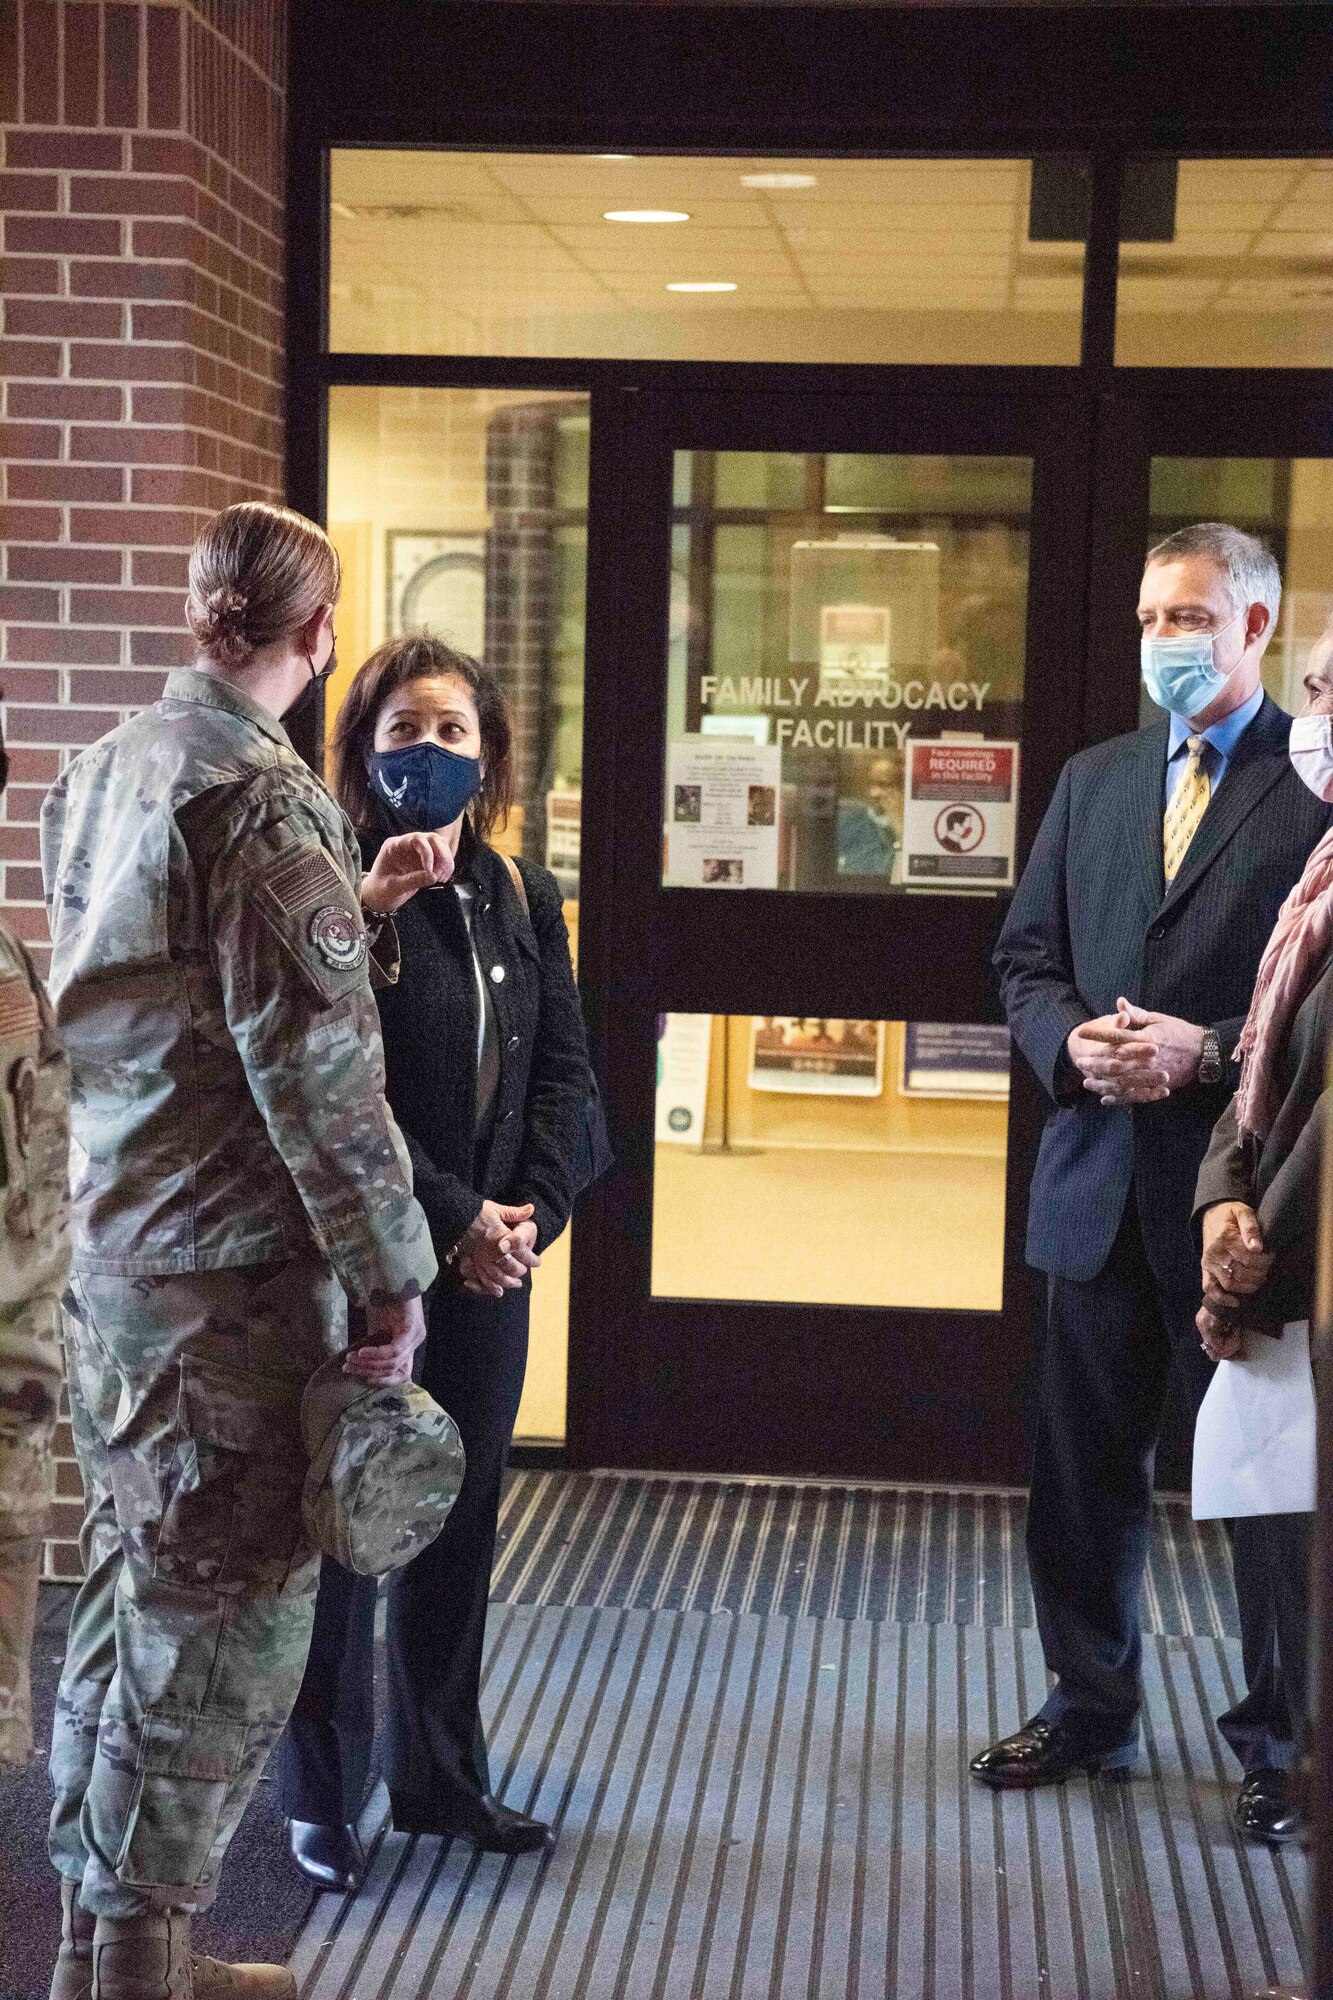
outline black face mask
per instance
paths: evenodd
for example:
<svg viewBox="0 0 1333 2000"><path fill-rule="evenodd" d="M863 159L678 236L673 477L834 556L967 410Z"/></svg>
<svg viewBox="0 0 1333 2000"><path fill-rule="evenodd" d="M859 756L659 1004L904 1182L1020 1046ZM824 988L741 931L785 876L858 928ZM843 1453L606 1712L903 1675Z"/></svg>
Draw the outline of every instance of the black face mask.
<svg viewBox="0 0 1333 2000"><path fill-rule="evenodd" d="M317 689L327 681L337 668L336 637L323 670L315 670L312 655L307 651L306 656L310 671L310 680L295 700L283 714L281 719L284 725L304 714L313 703Z"/></svg>

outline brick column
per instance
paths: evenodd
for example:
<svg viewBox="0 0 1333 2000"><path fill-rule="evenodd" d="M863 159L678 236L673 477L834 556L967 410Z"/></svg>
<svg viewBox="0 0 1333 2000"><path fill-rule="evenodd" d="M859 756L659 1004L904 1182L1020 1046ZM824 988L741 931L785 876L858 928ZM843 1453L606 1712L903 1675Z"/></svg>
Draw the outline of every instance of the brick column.
<svg viewBox="0 0 1333 2000"><path fill-rule="evenodd" d="M13 777L0 837L6 919L30 942L44 941L35 821L42 794L68 756L158 694L165 669L189 656L181 614L187 550L207 513L242 496L280 497L285 13L281 0L0 0L0 205L5 221L0 273L0 372L4 377L0 682Z"/></svg>
<svg viewBox="0 0 1333 2000"><path fill-rule="evenodd" d="M540 777L549 731L548 705L554 491L555 411L549 403L505 407L489 418L486 447L486 496L491 522L487 538L485 656L511 703L514 728L514 790L516 800L525 808ZM545 859L545 823L528 823L525 811L522 848L533 859Z"/></svg>
<svg viewBox="0 0 1333 2000"><path fill-rule="evenodd" d="M37 813L45 790L70 756L158 694L165 669L191 657L181 612L188 550L207 513L242 497L281 498L285 9L280 0L0 0L0 213L0 376L4 378L0 683L12 774L0 826L4 919L40 952L46 936L38 857ZM50 1576L78 1576L79 1480L66 1425L60 1429L56 1523L46 1558Z"/></svg>

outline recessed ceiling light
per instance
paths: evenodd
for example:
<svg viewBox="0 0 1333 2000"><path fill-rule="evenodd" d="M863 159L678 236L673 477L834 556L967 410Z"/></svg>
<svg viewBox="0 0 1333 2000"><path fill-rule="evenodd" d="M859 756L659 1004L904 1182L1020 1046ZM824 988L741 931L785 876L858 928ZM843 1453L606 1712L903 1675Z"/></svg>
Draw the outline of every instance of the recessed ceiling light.
<svg viewBox="0 0 1333 2000"><path fill-rule="evenodd" d="M811 174L772 172L741 176L741 185L749 189L768 191L784 191L804 189L817 185L817 178Z"/></svg>
<svg viewBox="0 0 1333 2000"><path fill-rule="evenodd" d="M624 162L633 160L636 156L614 153L593 154L592 157L606 161Z"/></svg>
<svg viewBox="0 0 1333 2000"><path fill-rule="evenodd" d="M683 223L691 219L687 212L661 209L629 209L603 212L603 219L611 222L656 224Z"/></svg>
<svg viewBox="0 0 1333 2000"><path fill-rule="evenodd" d="M724 293L733 292L738 289L737 284L730 281L679 281L668 283L666 289L671 292L682 293Z"/></svg>

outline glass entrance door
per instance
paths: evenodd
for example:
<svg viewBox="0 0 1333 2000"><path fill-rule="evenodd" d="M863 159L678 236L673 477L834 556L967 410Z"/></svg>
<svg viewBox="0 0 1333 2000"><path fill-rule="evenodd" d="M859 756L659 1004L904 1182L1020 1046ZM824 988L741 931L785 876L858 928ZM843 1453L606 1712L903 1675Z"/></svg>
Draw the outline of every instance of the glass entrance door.
<svg viewBox="0 0 1333 2000"><path fill-rule="evenodd" d="M1088 468L1076 411L1045 399L629 395L614 413L630 490L622 491L616 547L601 550L605 629L589 633L589 732L614 766L603 921L583 934L622 1170L592 1197L575 1246L571 1446L595 1439L599 1463L989 1481L1022 1475L1020 1397L1030 1343L1030 1295L1015 1242L1010 1182L1035 1122L1031 1086L1012 1068L989 960L1026 845L1082 716L1080 594L1061 573Z"/></svg>

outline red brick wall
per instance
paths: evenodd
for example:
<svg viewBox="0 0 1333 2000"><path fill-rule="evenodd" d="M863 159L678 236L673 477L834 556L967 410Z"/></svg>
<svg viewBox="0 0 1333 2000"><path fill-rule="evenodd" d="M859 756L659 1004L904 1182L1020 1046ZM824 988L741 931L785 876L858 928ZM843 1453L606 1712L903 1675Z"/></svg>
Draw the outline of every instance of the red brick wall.
<svg viewBox="0 0 1333 2000"><path fill-rule="evenodd" d="M190 656L181 621L187 550L207 513L244 496L281 497L285 46L284 0L0 0L0 214L0 374L3 378L0 616L0 683L12 774L0 834L5 919L29 941L45 939L35 825L42 794L67 758L159 692L164 669Z"/></svg>
<svg viewBox="0 0 1333 2000"><path fill-rule="evenodd" d="M243 496L281 497L284 0L0 0L0 375L3 379L0 607L0 683L12 774L0 824L4 920L39 948L45 937L36 819L44 791L70 756L159 692L164 668L190 657L181 622L187 551L206 513ZM46 1573L76 1578L82 1493L67 1422L57 1438L57 1495Z"/></svg>

